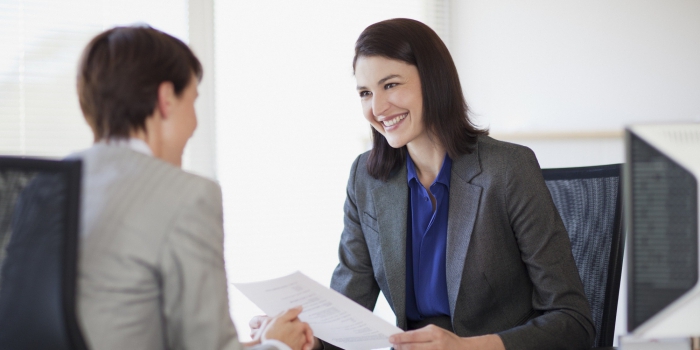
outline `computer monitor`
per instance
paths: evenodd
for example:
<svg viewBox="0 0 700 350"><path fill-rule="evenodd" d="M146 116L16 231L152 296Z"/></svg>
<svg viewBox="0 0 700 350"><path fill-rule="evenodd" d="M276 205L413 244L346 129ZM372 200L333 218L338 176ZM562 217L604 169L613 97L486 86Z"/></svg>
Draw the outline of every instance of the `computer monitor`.
<svg viewBox="0 0 700 350"><path fill-rule="evenodd" d="M698 253L700 243L698 221L700 214L698 178L700 178L700 124L667 124L663 125L641 125L631 126L626 129L626 161L624 170L625 220L629 238L628 251L628 331L636 338L663 338L700 336L700 286L698 279L700 260Z"/></svg>

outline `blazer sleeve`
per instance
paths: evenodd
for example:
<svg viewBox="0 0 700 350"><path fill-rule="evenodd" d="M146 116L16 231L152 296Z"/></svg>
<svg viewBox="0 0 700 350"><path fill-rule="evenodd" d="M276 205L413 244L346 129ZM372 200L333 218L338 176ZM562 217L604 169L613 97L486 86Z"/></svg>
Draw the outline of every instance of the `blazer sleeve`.
<svg viewBox="0 0 700 350"><path fill-rule="evenodd" d="M338 255L339 263L335 269L331 281L331 288L346 296L369 310L374 310L380 289L375 279L369 250L361 227L356 195L356 176L361 158L359 156L352 165L347 187L347 195L344 207L344 227L341 237ZM324 349L340 349L327 342L323 342Z"/></svg>
<svg viewBox="0 0 700 350"><path fill-rule="evenodd" d="M173 349L244 349L238 340L237 333L230 317L227 292L227 283L223 255L223 218L221 192L219 186L211 182L201 181L201 188L189 203L183 203L176 219L171 228L159 257L165 335L167 347ZM259 345L255 349L276 349L276 347Z"/></svg>
<svg viewBox="0 0 700 350"><path fill-rule="evenodd" d="M518 147L509 159L506 172L507 182L505 194L506 210L520 250L521 256L533 284L532 306L542 314L520 326L498 333L507 349L574 349L591 348L595 338L595 329L590 314L590 310L572 254L568 235L543 179L539 165L533 152L525 147Z"/></svg>

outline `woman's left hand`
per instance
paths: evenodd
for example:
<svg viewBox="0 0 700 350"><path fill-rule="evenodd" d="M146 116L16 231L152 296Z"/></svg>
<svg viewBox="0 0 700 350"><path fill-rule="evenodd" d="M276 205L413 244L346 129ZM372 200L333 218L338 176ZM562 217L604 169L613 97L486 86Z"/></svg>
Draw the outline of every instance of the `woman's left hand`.
<svg viewBox="0 0 700 350"><path fill-rule="evenodd" d="M430 325L423 328L398 334L392 335L389 339L395 350L451 349L493 349L504 350L505 348L500 338L496 335L490 335L467 338L461 338L453 333L433 325Z"/></svg>
<svg viewBox="0 0 700 350"><path fill-rule="evenodd" d="M443 329L434 325L429 325L425 327L415 330L393 335L389 339L393 346L397 350L437 349L457 349L466 348L466 344L464 344L464 340L453 333Z"/></svg>

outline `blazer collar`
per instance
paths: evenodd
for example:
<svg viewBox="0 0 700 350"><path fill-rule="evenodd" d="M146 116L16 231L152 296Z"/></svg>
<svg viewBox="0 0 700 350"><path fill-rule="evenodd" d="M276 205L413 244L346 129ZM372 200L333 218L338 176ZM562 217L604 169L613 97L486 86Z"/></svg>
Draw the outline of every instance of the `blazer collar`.
<svg viewBox="0 0 700 350"><path fill-rule="evenodd" d="M469 182L481 172L478 149L478 145L471 154L464 155L456 159L453 164L451 180L447 232L446 257L446 275L448 296L450 309L453 320L457 311L456 307L467 254L479 207L482 188Z"/></svg>
<svg viewBox="0 0 700 350"><path fill-rule="evenodd" d="M392 306L397 318L397 326L406 330L405 303L406 240L408 200L409 194L407 180L407 172L405 164L385 183L372 191L372 198L376 208L377 222L379 227L381 250Z"/></svg>
<svg viewBox="0 0 700 350"><path fill-rule="evenodd" d="M402 166L387 182L372 191L372 197L377 215L377 224L379 225L380 239L384 268L389 288L389 292L398 327L406 330L406 217L408 206L408 184L406 180L406 166Z"/></svg>
<svg viewBox="0 0 700 350"><path fill-rule="evenodd" d="M479 151L479 143L477 142L472 153L463 155L454 160L452 166L452 179L454 182L454 175L460 177L462 181L468 183L476 176L481 173L481 169Z"/></svg>

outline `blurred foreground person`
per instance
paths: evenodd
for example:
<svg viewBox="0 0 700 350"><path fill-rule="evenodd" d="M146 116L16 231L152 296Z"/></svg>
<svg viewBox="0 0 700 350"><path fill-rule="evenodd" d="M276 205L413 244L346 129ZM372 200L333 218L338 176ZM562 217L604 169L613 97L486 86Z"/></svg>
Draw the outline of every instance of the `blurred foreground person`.
<svg viewBox="0 0 700 350"><path fill-rule="evenodd" d="M240 344L229 311L223 253L223 220L221 191L216 183L180 170L183 149L197 126L194 104L198 94L197 85L203 74L200 62L182 41L150 27L118 27L103 32L93 39L85 49L78 68L77 88L82 111L94 134L95 145L72 156L83 159L83 191L78 281L78 316L90 349L240 349L247 345L259 349L307 349L313 340L309 326L296 318L302 309L292 309L271 320L257 339L247 344Z"/></svg>

